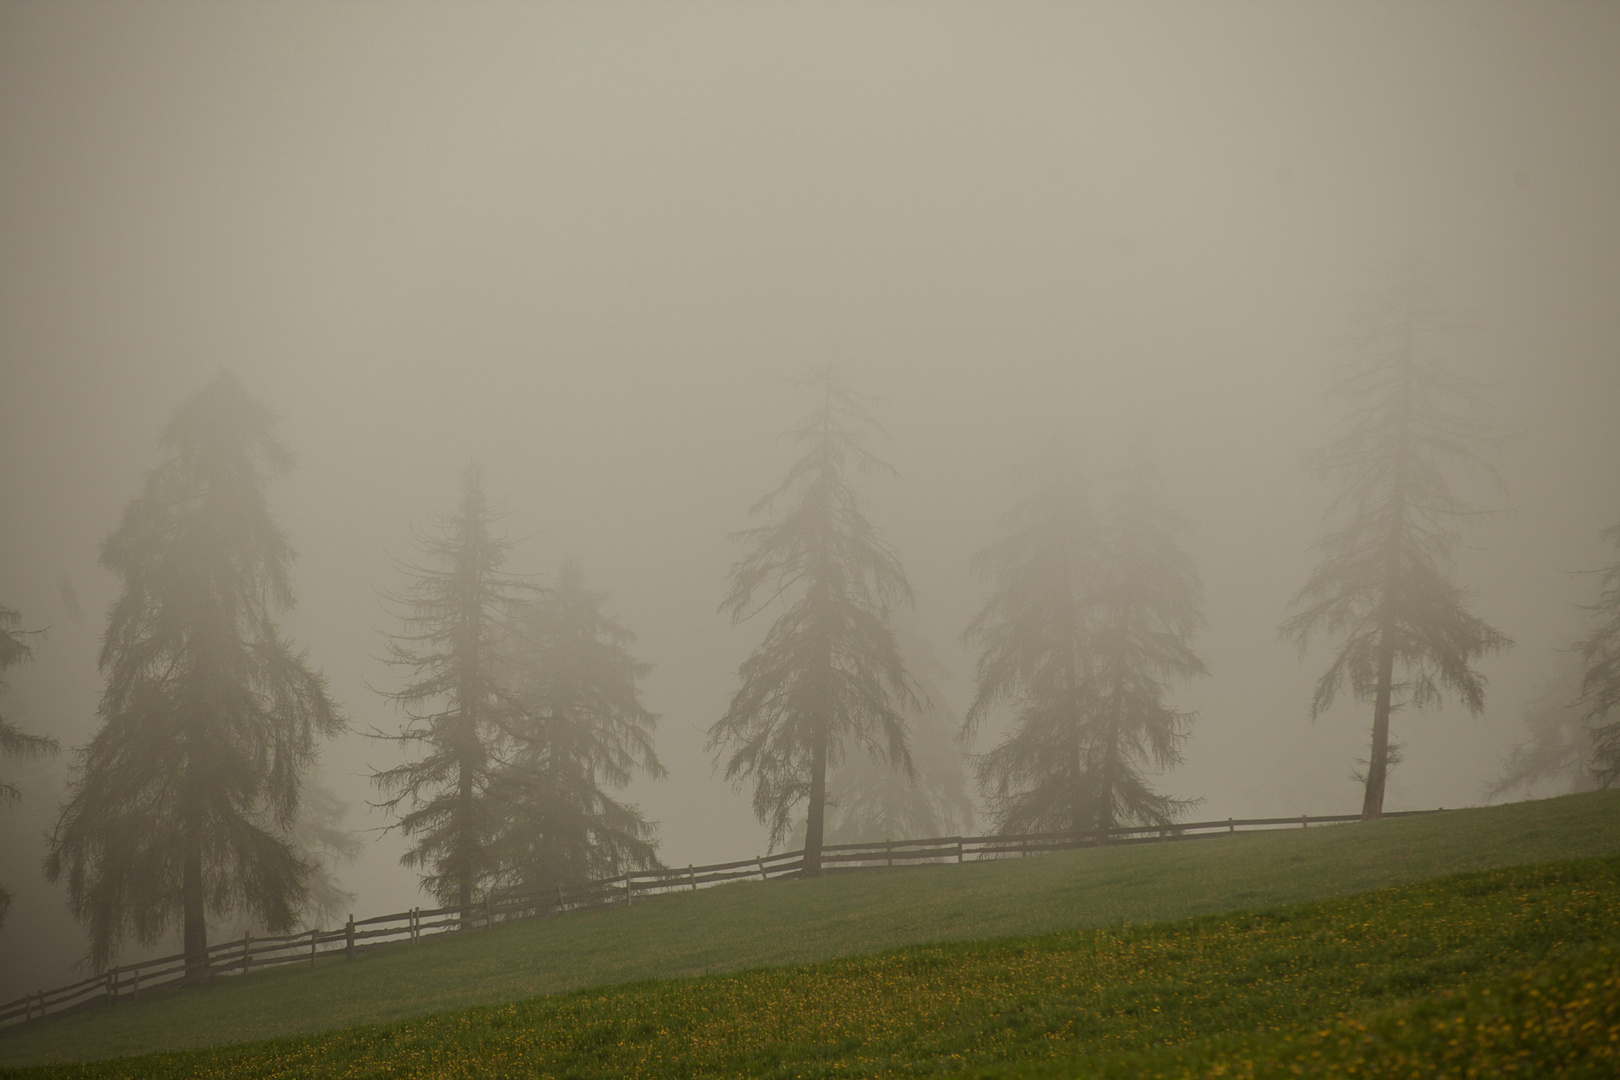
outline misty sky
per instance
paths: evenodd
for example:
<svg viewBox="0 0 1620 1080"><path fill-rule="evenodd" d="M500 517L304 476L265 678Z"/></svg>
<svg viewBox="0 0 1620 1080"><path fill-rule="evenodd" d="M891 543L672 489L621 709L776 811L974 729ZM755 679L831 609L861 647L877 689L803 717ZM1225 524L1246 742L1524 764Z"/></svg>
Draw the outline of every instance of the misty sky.
<svg viewBox="0 0 1620 1080"><path fill-rule="evenodd" d="M155 437L171 409L225 367L278 412L300 465L273 493L275 513L297 549L298 607L283 624L321 669L356 729L398 725L387 702L379 589L397 585L409 527L453 506L457 473L476 456L508 509L517 569L549 574L570 553L638 635L667 781L634 785L673 865L749 856L766 848L746 799L717 778L703 744L765 622L733 628L715 612L748 506L779 479L790 449L777 438L810 404L786 379L833 359L882 402L896 476L871 485L872 514L912 575L918 630L952 671L958 706L972 693L961 631L985 595L966 567L1007 505L1011 472L1045 432L1073 430L1104 470L1137 424L1150 420L1206 586L1209 625L1197 644L1213 673L1179 699L1201 713L1168 792L1206 800L1194 816L1355 812L1370 709L1348 703L1312 724L1309 692L1329 653L1298 657L1275 632L1307 570L1329 494L1303 463L1337 421L1320 394L1356 289L1377 266L1427 259L1466 327L1446 344L1457 369L1490 382L1497 417L1519 432L1502 456L1506 493L1474 492L1510 511L1479 526L1458 566L1482 614L1519 643L1486 663L1488 710L1396 717L1407 760L1391 776L1390 809L1470 804L1519 736L1519 711L1581 630L1602 528L1620 519L1620 12L1614 4L308 4L6 3L0 11L0 598L49 633L0 706L19 725L76 746L95 730L97 641L117 584L96 562L97 547L156 459ZM25 800L0 814L0 879L20 895L0 938L0 997L63 980L84 942L37 871L70 761L0 764ZM363 915L422 902L391 835L343 875ZM355 805L352 827L377 829L365 773L396 752L353 734L327 746L321 775Z"/></svg>

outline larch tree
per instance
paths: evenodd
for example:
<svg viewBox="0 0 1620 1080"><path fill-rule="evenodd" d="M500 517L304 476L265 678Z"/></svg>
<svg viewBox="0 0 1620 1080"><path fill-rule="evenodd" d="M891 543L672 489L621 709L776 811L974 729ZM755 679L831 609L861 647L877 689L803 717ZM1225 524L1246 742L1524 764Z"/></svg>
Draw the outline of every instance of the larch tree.
<svg viewBox="0 0 1620 1080"><path fill-rule="evenodd" d="M908 743L915 770L911 776L856 747L828 774L829 803L825 836L828 843L870 843L893 839L911 839L969 832L976 810L969 788L970 780L957 738L962 716L948 706L945 686L951 676L924 641L904 624L899 627L900 650L918 691L918 699L905 710Z"/></svg>
<svg viewBox="0 0 1620 1080"><path fill-rule="evenodd" d="M975 697L964 719L964 735L970 737L993 711L1004 706L1013 710L1012 731L976 762L976 771L999 830L1006 832L1102 832L1123 824L1169 824L1187 804L1152 789L1145 770L1174 765L1191 717L1166 702L1173 681L1205 673L1188 642L1202 622L1200 586L1192 562L1178 544L1185 525L1157 496L1155 474L1145 457L1138 456L1104 512L1097 512L1074 451L1061 439L1043 446L1028 494L1003 519L1005 535L974 558L973 570L991 582L993 593L964 636L979 652Z"/></svg>
<svg viewBox="0 0 1620 1080"><path fill-rule="evenodd" d="M302 783L298 813L286 834L294 852L309 867L304 900L297 913L294 931L341 925L346 912L353 912L357 893L343 887L337 873L341 864L353 864L364 850L360 838L342 825L349 805L312 772ZM240 912L236 919L215 924L213 928L221 940L240 939L245 932L259 937L266 933L265 926Z"/></svg>
<svg viewBox="0 0 1620 1080"><path fill-rule="evenodd" d="M1150 444L1143 438L1134 445L1128 465L1113 490L1103 517L1105 569L1090 660L1098 695L1097 736L1088 742L1085 767L1094 801L1088 815L1102 832L1123 824L1169 824L1192 803L1156 792L1147 782L1144 768L1168 769L1181 762L1180 749L1195 716L1170 704L1174 684L1208 674L1190 642L1203 625L1202 587L1193 559L1181 544L1190 527L1162 498L1160 476Z"/></svg>
<svg viewBox="0 0 1620 1080"><path fill-rule="evenodd" d="M33 648L26 637L42 632L18 630L22 615L15 610L0 604L0 673L29 659ZM33 758L57 752L58 745L55 739L30 734L22 730L4 716L0 714L0 758ZM13 804L21 798L21 790L14 785L0 779L0 805ZM0 926L3 922L14 897L8 890L0 885ZM4 679L0 677L0 691L7 689Z"/></svg>
<svg viewBox="0 0 1620 1080"><path fill-rule="evenodd" d="M1484 785L1481 791L1487 803L1515 792L1531 797L1545 784L1569 792L1586 790L1599 786L1594 775L1594 733L1588 728L1578 704L1584 668L1578 650L1560 650L1557 668L1541 685L1520 716L1527 734L1503 762L1498 774Z"/></svg>
<svg viewBox="0 0 1620 1080"><path fill-rule="evenodd" d="M352 910L357 894L343 887L337 876L338 865L355 863L363 851L361 839L342 825L350 805L325 784L312 779L304 785L299 813L291 831L292 841L300 856L314 868L310 876L307 897L301 912L301 922L308 927L329 927L339 922L344 912Z"/></svg>
<svg viewBox="0 0 1620 1080"><path fill-rule="evenodd" d="M404 568L409 584L386 600L402 609L403 630L389 639L386 662L405 673L405 686L387 693L406 719L399 733L374 733L375 737L402 743L412 759L372 775L384 797L380 805L398 818L389 826L413 839L401 862L420 871L424 887L442 904L470 908L478 891L492 883L498 866L491 850L500 818L488 789L510 742L509 727L516 708L506 677L502 648L510 629L509 613L533 592L529 582L504 570L511 543L494 532L498 517L485 491L483 468L475 462L462 473L458 509L413 537L422 561Z"/></svg>
<svg viewBox="0 0 1620 1080"><path fill-rule="evenodd" d="M861 476L889 468L868 449L867 440L880 432L863 399L830 368L819 368L806 381L819 399L809 418L790 435L803 450L780 485L751 509L769 522L738 534L748 552L730 568L730 590L720 608L736 624L779 602L782 608L759 647L740 665L740 683L724 715L709 729L709 748L725 760L725 778L737 784L753 781L753 806L775 845L787 837L800 804L807 804L804 875L819 875L828 798L827 775L853 743L908 775L912 769L903 711L917 696L902 659L890 617L891 605L912 602L912 592L894 549L880 537L867 515L855 483Z"/></svg>
<svg viewBox="0 0 1620 1080"><path fill-rule="evenodd" d="M1349 356L1339 370L1330 393L1348 405L1348 429L1319 453L1318 470L1341 486L1328 512L1329 532L1316 546L1321 558L1293 602L1295 613L1282 624L1282 635L1304 651L1314 636L1324 634L1341 639L1336 655L1317 683L1311 714L1319 717L1344 690L1373 705L1371 745L1364 778L1363 818L1374 819L1382 814L1389 768L1398 755L1389 735L1394 712L1437 704L1448 689L1475 715L1484 708L1485 679L1475 666L1479 659L1510 646L1512 640L1467 609L1469 594L1452 576L1460 523L1476 512L1455 493L1453 473L1462 468L1495 476L1488 457L1498 435L1482 414L1482 397L1478 385L1447 370L1437 351L1436 338L1451 327L1426 278L1408 271L1367 292L1355 316Z"/></svg>
<svg viewBox="0 0 1620 1080"><path fill-rule="evenodd" d="M1584 667L1579 697L1576 706L1588 728L1592 742L1591 772L1597 784L1607 788L1620 779L1620 524L1606 531L1605 535L1616 547L1617 560L1600 572L1600 589L1597 601L1589 607L1596 619L1591 633L1579 646Z"/></svg>
<svg viewBox="0 0 1620 1080"><path fill-rule="evenodd" d="M298 814L301 779L316 755L318 740L343 728L324 681L280 633L275 617L292 606L292 549L269 515L265 488L290 467L291 454L275 434L275 416L228 375L222 375L177 409L159 439L164 455L101 548L101 562L123 581L102 642L100 665L107 679L99 710L102 726L80 753L71 792L54 832L46 865L49 880L66 880L72 912L90 933L89 959L98 970L108 965L129 935L149 946L178 922L190 978L206 976L208 919L242 912L273 931L292 927L304 902L311 866L298 856L288 834Z"/></svg>
<svg viewBox="0 0 1620 1080"><path fill-rule="evenodd" d="M994 748L976 759L975 770L991 816L1000 832L1078 831L1089 825L1088 808L1095 803L1085 773L1087 735L1096 714L1089 666L1103 571L1102 530L1083 474L1070 447L1056 440L1042 446L1027 494L1002 517L1003 536L973 558L973 574L988 581L993 592L964 634L965 643L978 651L974 697L964 717L963 738L973 738L986 719L1001 706L1012 709L1012 729Z"/></svg>
<svg viewBox="0 0 1620 1080"><path fill-rule="evenodd" d="M556 582L515 610L508 657L516 712L510 725L512 752L494 778L492 789L501 816L494 852L503 886L513 893L532 894L565 885L658 865L655 828L636 807L617 798L636 772L658 779L666 775L653 747L657 717L642 704L639 683L652 668L628 652L635 636L626 626L601 610L608 594L587 588L579 565L570 559L563 564Z"/></svg>

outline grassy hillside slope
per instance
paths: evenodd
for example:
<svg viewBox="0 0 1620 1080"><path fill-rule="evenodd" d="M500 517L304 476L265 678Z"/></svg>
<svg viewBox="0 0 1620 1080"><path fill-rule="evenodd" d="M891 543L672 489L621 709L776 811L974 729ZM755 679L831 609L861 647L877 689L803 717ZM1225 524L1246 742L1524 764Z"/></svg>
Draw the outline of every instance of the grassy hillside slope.
<svg viewBox="0 0 1620 1080"><path fill-rule="evenodd" d="M923 946L819 964L589 990L313 1036L101 1063L47 1066L23 1075L39 1080L109 1080L134 1076L189 1080L240 1074L269 1078L433 1078L568 1077L577 1080L655 1080L737 1076L798 1080L998 1073L1003 1076L1280 1075L1321 1073L1430 1076L1444 1063L1448 1075L1611 1076L1620 1062L1620 1005L1610 993L1620 972L1620 857L1489 871L1286 908L1022 938Z"/></svg>
<svg viewBox="0 0 1620 1080"><path fill-rule="evenodd" d="M925 942L961 941L1154 921L1340 896L1454 872L1620 853L1620 792L1613 791L1415 818L1128 848L1104 848L988 863L870 872L799 882L745 883L662 898L630 908L535 921L465 936L384 949L358 960L270 971L12 1031L0 1038L0 1065L89 1059L268 1038L397 1020L591 986L821 961Z"/></svg>

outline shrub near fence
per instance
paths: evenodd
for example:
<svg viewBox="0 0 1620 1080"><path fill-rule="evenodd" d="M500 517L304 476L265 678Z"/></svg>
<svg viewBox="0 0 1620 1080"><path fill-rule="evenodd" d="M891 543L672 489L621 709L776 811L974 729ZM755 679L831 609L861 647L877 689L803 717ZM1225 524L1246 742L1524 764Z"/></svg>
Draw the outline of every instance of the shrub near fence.
<svg viewBox="0 0 1620 1080"><path fill-rule="evenodd" d="M232 939L208 948L207 976L244 975L257 968L294 963L314 964L320 958L341 955L352 960L359 952L389 944L420 941L424 936L489 929L500 923L635 903L638 898L741 880L767 880L799 877L803 867L802 850L725 863L639 871L556 889L553 893L503 898L494 896L469 907L422 908L359 920L333 930L313 929L293 934ZM1262 818L1183 823L1161 828L1128 827L1086 834L1062 833L938 838L824 846L822 859L824 873L920 864L955 863L1025 856L1085 847L1169 842L1208 838L1240 832L1344 823L1361 820L1359 815L1302 817ZM95 1005L111 1006L159 987L171 987L189 980L184 953L119 966L68 986L38 991L0 1006L0 1026L22 1023ZM1385 817L1402 817L1441 811L1386 812Z"/></svg>

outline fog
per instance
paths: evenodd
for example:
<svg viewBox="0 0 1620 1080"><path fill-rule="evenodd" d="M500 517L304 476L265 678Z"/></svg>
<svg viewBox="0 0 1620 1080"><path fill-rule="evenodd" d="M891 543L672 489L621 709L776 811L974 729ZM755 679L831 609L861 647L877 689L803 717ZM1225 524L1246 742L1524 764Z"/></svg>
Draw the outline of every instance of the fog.
<svg viewBox="0 0 1620 1080"><path fill-rule="evenodd" d="M763 853L766 833L703 746L766 622L733 627L716 611L749 505L778 482L791 450L779 437L810 405L789 379L830 360L878 399L895 473L868 486L873 520L898 549L918 597L915 628L948 670L958 709L973 689L961 632L985 595L966 567L1009 502L1008 476L1045 432L1074 431L1099 470L1149 421L1206 588L1207 629L1196 643L1211 672L1176 698L1199 713L1181 767L1160 777L1161 790L1202 801L1195 817L1355 813L1371 708L1347 700L1313 723L1309 701L1329 649L1298 656L1276 631L1307 571L1331 492L1305 466L1339 421L1322 392L1359 284L1391 261L1425 258L1464 325L1447 343L1454 368L1488 382L1495 416L1518 432L1501 454L1506 493L1476 492L1506 511L1474 526L1458 569L1478 612L1518 642L1481 666L1490 681L1482 717L1455 707L1395 719L1406 760L1390 777L1390 809L1471 805L1521 735L1519 713L1580 631L1603 528L1620 519L1620 14L1615 5L1429 4L89 4L12 2L0 8L0 598L47 633L0 703L22 728L80 746L96 727L98 638L119 583L98 565L96 548L157 458L156 435L172 409L225 367L279 413L299 466L272 490L274 513L300 554L286 630L326 675L355 732L325 746L319 775L351 803L350 828L379 830L368 773L399 758L360 731L398 728L379 654L396 622L380 604L413 527L453 507L459 470L479 458L517 544L511 568L548 575L571 553L637 635L666 781L635 780L628 796L659 823L662 859L677 866ZM0 761L24 799L0 812L0 880L18 894L0 937L0 998L69 980L85 939L38 870L72 760ZM363 858L340 873L362 916L423 903L397 834L366 832Z"/></svg>

